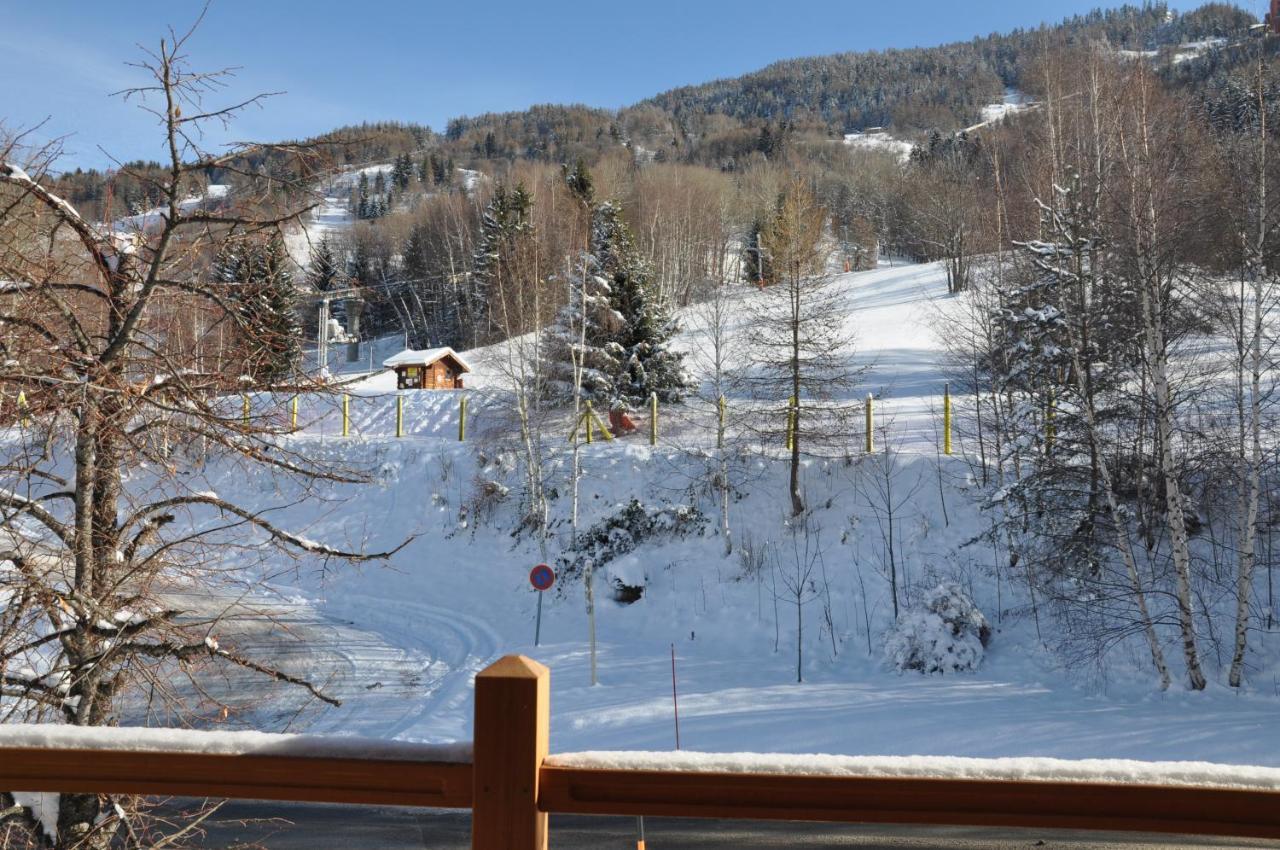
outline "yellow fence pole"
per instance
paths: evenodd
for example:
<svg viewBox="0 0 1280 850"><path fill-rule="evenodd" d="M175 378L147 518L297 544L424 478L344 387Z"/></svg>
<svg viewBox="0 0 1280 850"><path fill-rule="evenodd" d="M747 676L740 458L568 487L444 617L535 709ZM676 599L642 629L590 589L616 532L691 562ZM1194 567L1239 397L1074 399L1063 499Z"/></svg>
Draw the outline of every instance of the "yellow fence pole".
<svg viewBox="0 0 1280 850"><path fill-rule="evenodd" d="M345 437L349 436L350 419L349 414L349 403L350 399L349 395L344 394L342 398L342 436Z"/></svg>
<svg viewBox="0 0 1280 850"><path fill-rule="evenodd" d="M658 398L656 392L652 392L650 398L650 446L656 446L658 434Z"/></svg>
<svg viewBox="0 0 1280 850"><path fill-rule="evenodd" d="M298 428L299 396L295 395L292 399L291 404L291 430L295 432Z"/></svg>
<svg viewBox="0 0 1280 850"><path fill-rule="evenodd" d="M592 443L592 427L594 419L591 402L587 401L585 404L584 420L586 428L586 437L585 441L588 445Z"/></svg>
<svg viewBox="0 0 1280 850"><path fill-rule="evenodd" d="M242 393L242 419L244 428L248 428L250 424L250 415L251 405L249 395L246 393Z"/></svg>
<svg viewBox="0 0 1280 850"><path fill-rule="evenodd" d="M943 415L943 453L948 456L952 455L952 411L951 400L949 392L949 384L944 384Z"/></svg>
<svg viewBox="0 0 1280 850"><path fill-rule="evenodd" d="M788 401L786 427L786 437L785 446L787 451L791 451L793 447L794 435L794 431L796 423L795 411L796 403L796 399L793 395Z"/></svg>
<svg viewBox="0 0 1280 850"><path fill-rule="evenodd" d="M396 400L396 438L403 438L403 402L404 400L402 395L397 395Z"/></svg>
<svg viewBox="0 0 1280 850"><path fill-rule="evenodd" d="M874 451L873 426L874 422L873 403L873 395L868 393L865 404L865 451L869 454Z"/></svg>
<svg viewBox="0 0 1280 850"><path fill-rule="evenodd" d="M465 395L460 400L459 409L458 442L465 442L466 432L466 425L468 400Z"/></svg>

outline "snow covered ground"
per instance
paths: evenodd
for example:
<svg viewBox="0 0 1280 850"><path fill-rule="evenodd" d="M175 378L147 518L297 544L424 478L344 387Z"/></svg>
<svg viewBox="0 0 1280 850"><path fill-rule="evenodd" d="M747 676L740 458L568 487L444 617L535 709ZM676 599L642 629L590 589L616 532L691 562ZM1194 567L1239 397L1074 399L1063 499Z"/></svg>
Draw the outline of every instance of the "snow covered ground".
<svg viewBox="0 0 1280 850"><path fill-rule="evenodd" d="M319 199L314 202L318 205L305 216L301 226L287 230L285 234L285 245L291 259L303 270L308 266L313 248L326 238L334 240L352 226L354 218L348 208L350 184L345 173L322 185Z"/></svg>
<svg viewBox="0 0 1280 850"><path fill-rule="evenodd" d="M295 448L365 466L377 474L378 484L358 491L325 485L303 495L282 482L245 482L242 469L210 466L192 487L230 491L263 505L287 505L278 516L309 537L337 544L381 547L418 535L387 566L298 572L291 580L276 579L278 608L293 627L244 639L336 691L345 701L337 710L271 689L248 692L238 680L226 689L245 701L230 723L436 743L469 738L472 675L502 653L525 652L552 668L552 750L668 750L674 745L671 652L674 647L683 747L710 752L802 753L1189 760L1280 767L1272 667L1254 670L1252 691L1158 692L1142 664L1117 651L1105 670L1064 671L1036 636L1038 627L1022 593L997 568L1004 556L976 537L988 524L962 458L938 458L936 429L944 369L940 340L952 305L939 266L888 267L839 277L857 359L870 368L858 393L873 391L899 454L809 461L803 482L817 529L809 540L789 533L782 453L747 452L733 460L737 494L730 511L736 550L725 558L709 476L710 419L671 411L661 445L652 450L641 436L591 445L584 453L582 529L614 516L633 498L650 508L681 505L701 512L679 534L663 533L597 566L599 685L591 684L581 575L565 577L546 595L541 646L533 646L536 595L526 580L530 567L545 559L559 570L576 559L568 547L567 446L552 439L553 535L546 552L516 527L514 498L485 500L481 495L519 487L519 475L496 439L505 428L496 350L468 353L473 440L456 442L458 393L422 391L406 394L407 438L393 438L394 384L386 374L350 386L355 437L340 438L334 400L305 405ZM906 604L946 577L967 588L996 630L981 669L974 674L929 677L891 672L882 661L883 634L892 622L883 483L896 493L894 553ZM805 544L819 552L802 607L804 638L798 642L796 609L785 588ZM694 311L683 319L692 370L705 371L696 342L707 330ZM633 605L613 601L619 584L645 588ZM758 293L747 289L736 312L745 326ZM1271 658L1270 634L1257 635L1258 658ZM283 402L261 398L258 409Z"/></svg>
<svg viewBox="0 0 1280 850"><path fill-rule="evenodd" d="M845 134L843 143L855 148L886 151L895 155L904 162L908 159L914 146L912 142L895 138L886 131L882 130L866 131L868 132Z"/></svg>
<svg viewBox="0 0 1280 850"><path fill-rule="evenodd" d="M300 226L292 228L286 233L285 242L290 256L300 269L305 269L310 261L312 248L325 238L340 244L344 235L356 221L349 207L350 196L362 176L371 184L380 175L389 180L394 167L394 163L381 163L357 168L348 168L334 174L320 184L315 208L303 217ZM459 168L457 172L459 182L466 191L471 192L485 178L481 172Z"/></svg>

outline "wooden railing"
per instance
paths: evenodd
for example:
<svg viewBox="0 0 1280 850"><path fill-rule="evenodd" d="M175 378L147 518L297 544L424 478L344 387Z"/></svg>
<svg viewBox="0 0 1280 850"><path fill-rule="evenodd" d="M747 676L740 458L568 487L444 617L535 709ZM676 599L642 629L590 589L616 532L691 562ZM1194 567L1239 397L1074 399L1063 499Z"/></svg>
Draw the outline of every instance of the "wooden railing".
<svg viewBox="0 0 1280 850"><path fill-rule="evenodd" d="M1280 838L1280 791L1078 782L759 774L585 768L548 763L549 670L523 657L506 656L476 678L474 755L472 764L344 757L51 748L0 747L0 789L216 797L473 809L473 847L482 850L544 850L548 845L548 813L639 815L752 820L763 819L1079 829Z"/></svg>

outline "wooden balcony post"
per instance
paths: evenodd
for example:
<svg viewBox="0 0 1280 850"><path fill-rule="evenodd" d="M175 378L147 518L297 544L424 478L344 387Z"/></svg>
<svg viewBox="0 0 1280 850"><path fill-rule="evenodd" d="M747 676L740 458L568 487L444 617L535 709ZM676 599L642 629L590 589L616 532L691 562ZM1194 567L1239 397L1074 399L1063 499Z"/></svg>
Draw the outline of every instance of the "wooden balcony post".
<svg viewBox="0 0 1280 850"><path fill-rule="evenodd" d="M549 669L527 657L511 655L502 658L476 676L475 691L472 850L547 850L547 815L537 809L539 772L548 752L549 724Z"/></svg>

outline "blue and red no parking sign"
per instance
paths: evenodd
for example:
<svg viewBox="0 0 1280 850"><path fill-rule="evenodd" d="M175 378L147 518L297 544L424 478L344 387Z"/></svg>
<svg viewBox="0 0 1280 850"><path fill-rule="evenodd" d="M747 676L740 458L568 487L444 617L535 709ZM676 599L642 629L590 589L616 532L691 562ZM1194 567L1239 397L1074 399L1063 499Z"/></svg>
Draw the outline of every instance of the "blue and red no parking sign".
<svg viewBox="0 0 1280 850"><path fill-rule="evenodd" d="M538 599L535 633L535 647L540 644L543 592L551 588L555 580L555 571L546 564L539 564L532 569L529 575L530 584L539 592Z"/></svg>
<svg viewBox="0 0 1280 850"><path fill-rule="evenodd" d="M552 587L556 577L554 571L546 564L539 564L532 569L529 575L529 579L532 586L539 591L546 591Z"/></svg>

